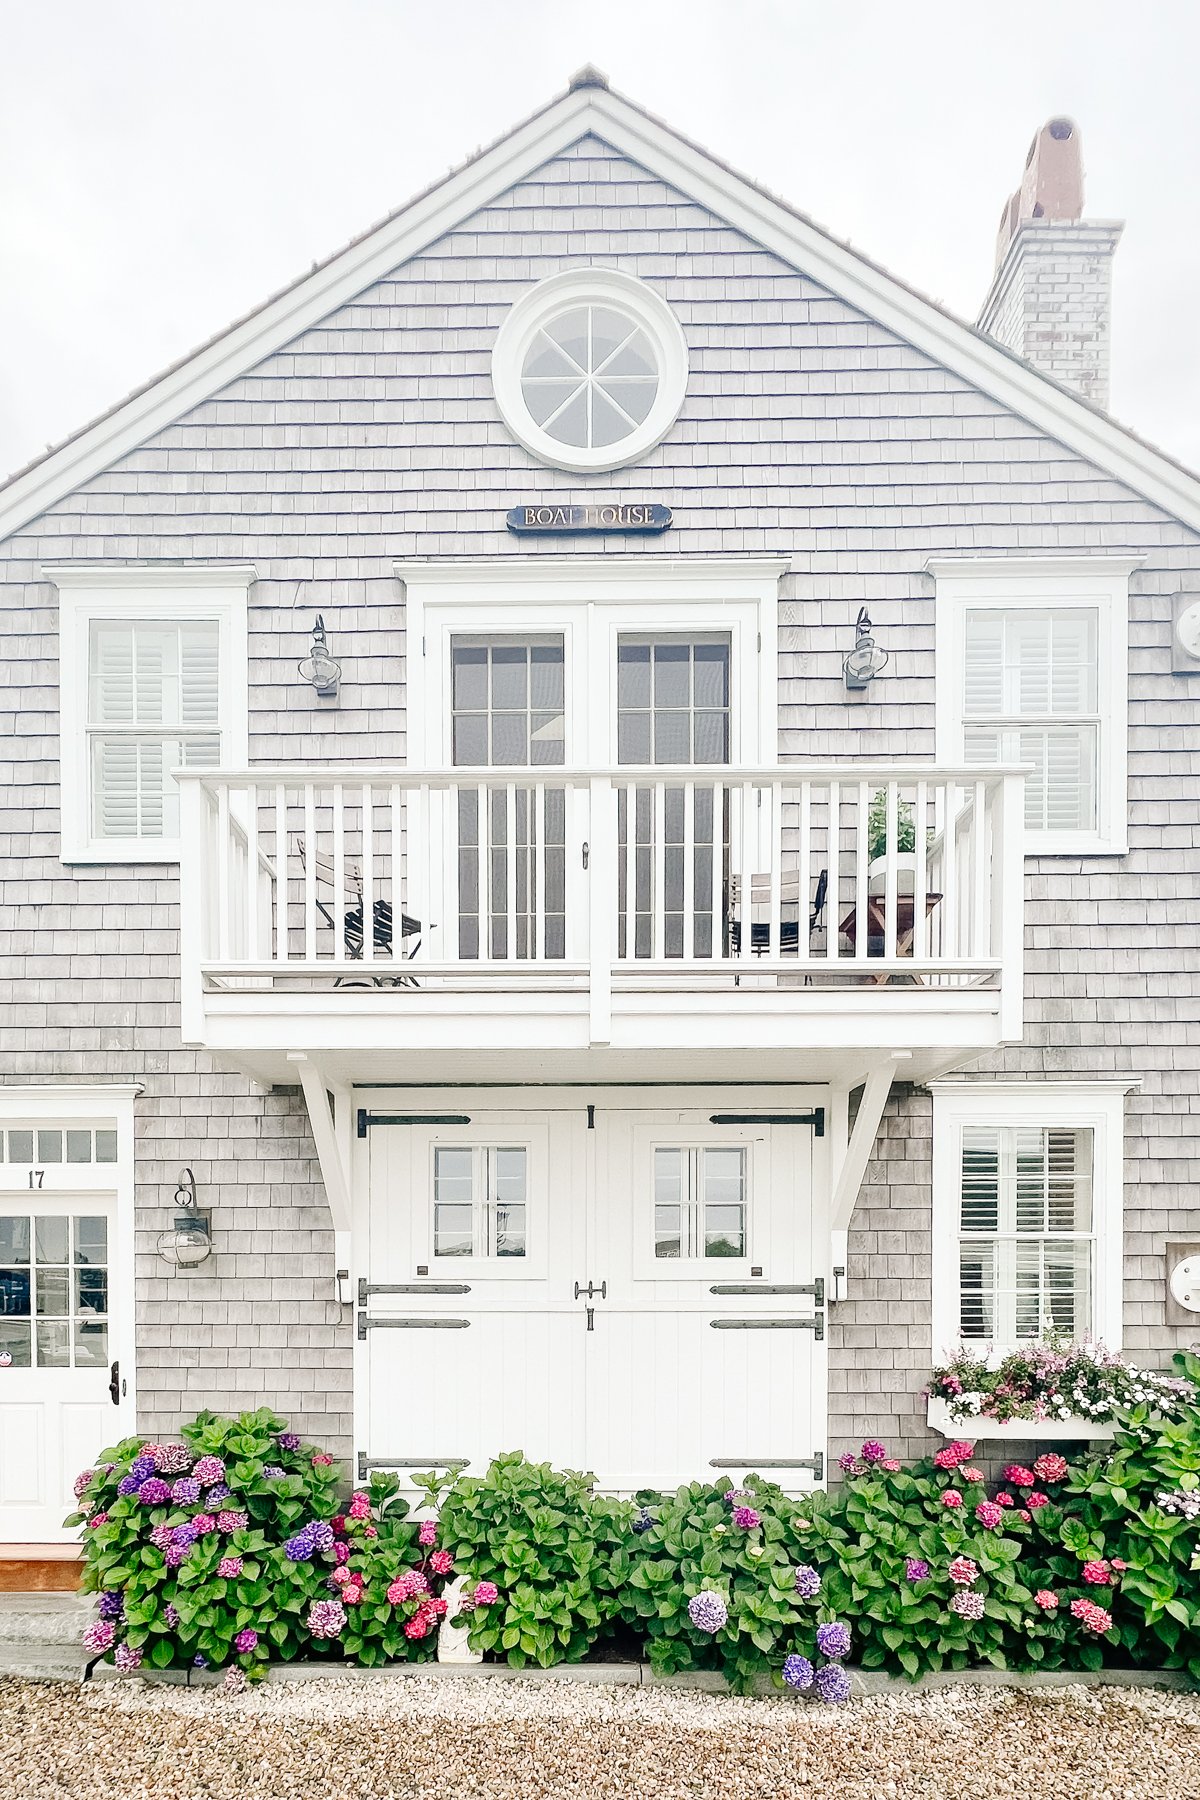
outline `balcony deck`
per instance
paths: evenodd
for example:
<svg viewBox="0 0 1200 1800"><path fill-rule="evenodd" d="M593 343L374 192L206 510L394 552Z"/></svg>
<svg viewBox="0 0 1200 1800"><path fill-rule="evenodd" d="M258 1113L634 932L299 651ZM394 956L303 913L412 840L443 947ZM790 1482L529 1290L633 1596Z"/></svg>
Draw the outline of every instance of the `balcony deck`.
<svg viewBox="0 0 1200 1800"><path fill-rule="evenodd" d="M835 1079L847 1080L883 1052L908 1053L914 1078L928 1077L1020 1035L1022 987L1022 773L1014 769L851 764L758 769L680 768L441 770L320 766L183 772L182 955L184 1037L267 1080L288 1079L287 1052L319 1052L344 1079Z"/></svg>

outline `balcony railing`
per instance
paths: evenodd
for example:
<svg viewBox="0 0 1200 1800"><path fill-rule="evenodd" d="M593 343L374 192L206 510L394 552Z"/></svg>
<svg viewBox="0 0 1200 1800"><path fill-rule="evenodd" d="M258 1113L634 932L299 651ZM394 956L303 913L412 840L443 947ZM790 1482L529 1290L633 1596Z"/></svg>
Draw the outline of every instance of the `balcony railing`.
<svg viewBox="0 0 1200 1800"><path fill-rule="evenodd" d="M182 876L185 997L223 988L286 991L375 987L403 997L441 988L500 984L502 989L586 988L594 1038L604 1042L615 991L692 987L1004 987L1011 1035L1019 1034L1022 909L1022 773L1010 769L848 765L743 770L689 767L421 771L331 765L182 773L184 842Z"/></svg>

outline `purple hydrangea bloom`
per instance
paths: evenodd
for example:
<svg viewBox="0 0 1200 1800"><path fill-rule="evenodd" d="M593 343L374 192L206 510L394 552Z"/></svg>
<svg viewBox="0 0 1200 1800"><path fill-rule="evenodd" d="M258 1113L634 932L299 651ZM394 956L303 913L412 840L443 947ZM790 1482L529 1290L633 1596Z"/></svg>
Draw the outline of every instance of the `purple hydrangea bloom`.
<svg viewBox="0 0 1200 1800"><path fill-rule="evenodd" d="M156 1548L165 1550L174 1539L174 1528L163 1523L154 1526L149 1533L149 1541Z"/></svg>
<svg viewBox="0 0 1200 1800"><path fill-rule="evenodd" d="M164 1553L165 1563L168 1568L178 1568L186 1561L189 1555L191 1546L175 1543L168 1545Z"/></svg>
<svg viewBox="0 0 1200 1800"><path fill-rule="evenodd" d="M173 1543L187 1547L196 1542L201 1534L193 1522L186 1522L173 1529L172 1538Z"/></svg>
<svg viewBox="0 0 1200 1800"><path fill-rule="evenodd" d="M245 1628L237 1634L234 1640L234 1647L238 1654L249 1654L257 1647L259 1639L257 1631L252 1628Z"/></svg>
<svg viewBox="0 0 1200 1800"><path fill-rule="evenodd" d="M128 1473L136 1482L140 1483L155 1473L155 1460L153 1455L140 1454L131 1462Z"/></svg>
<svg viewBox="0 0 1200 1800"><path fill-rule="evenodd" d="M172 1499L177 1504L193 1504L199 1500L201 1491L201 1485L194 1477L184 1477L175 1482L172 1489Z"/></svg>
<svg viewBox="0 0 1200 1800"><path fill-rule="evenodd" d="M815 1686L822 1701L837 1704L843 1703L850 1698L851 1688L850 1679L845 1670L836 1664L829 1664L817 1671L815 1678Z"/></svg>
<svg viewBox="0 0 1200 1800"><path fill-rule="evenodd" d="M264 1466L263 1473L264 1479L275 1480L284 1478L286 1473L282 1467L272 1465Z"/></svg>
<svg viewBox="0 0 1200 1800"><path fill-rule="evenodd" d="M141 1667L143 1660L142 1651L122 1642L116 1649L113 1660L117 1669L122 1672L132 1672Z"/></svg>
<svg viewBox="0 0 1200 1800"><path fill-rule="evenodd" d="M927 1579L930 1573L930 1564L922 1558L908 1557L905 1564L905 1577L908 1582L914 1582Z"/></svg>
<svg viewBox="0 0 1200 1800"><path fill-rule="evenodd" d="M307 1627L312 1636L320 1638L331 1639L339 1636L346 1623L346 1613L341 1603L333 1600L320 1600L314 1602L310 1608L307 1619Z"/></svg>
<svg viewBox="0 0 1200 1800"><path fill-rule="evenodd" d="M857 1459L852 1452L845 1452L838 1459L838 1467L844 1473L850 1473L857 1467Z"/></svg>
<svg viewBox="0 0 1200 1800"><path fill-rule="evenodd" d="M984 1595L965 1589L961 1589L953 1595L949 1603L950 1610L962 1618L973 1621L982 1618L985 1608Z"/></svg>
<svg viewBox="0 0 1200 1800"><path fill-rule="evenodd" d="M173 1603L168 1602L164 1609L164 1618L169 1627L173 1629L177 1627L181 1622L179 1613Z"/></svg>
<svg viewBox="0 0 1200 1800"><path fill-rule="evenodd" d="M236 1555L221 1558L218 1564L217 1575L223 1579L237 1579L242 1573L244 1565L242 1556Z"/></svg>
<svg viewBox="0 0 1200 1800"><path fill-rule="evenodd" d="M139 1503L146 1505L161 1505L170 1502L171 1492L168 1483L160 1477L150 1476L142 1481L138 1491Z"/></svg>
<svg viewBox="0 0 1200 1800"><path fill-rule="evenodd" d="M307 1527L285 1542L284 1551L288 1559L294 1562L299 1562L307 1560L312 1556L314 1546Z"/></svg>
<svg viewBox="0 0 1200 1800"><path fill-rule="evenodd" d="M221 1503L229 1498L232 1490L223 1482L219 1482L210 1488L204 1503L207 1510L219 1510Z"/></svg>
<svg viewBox="0 0 1200 1800"><path fill-rule="evenodd" d="M248 1525L248 1515L244 1510L228 1508L221 1510L217 1516L217 1525L219 1530L227 1534L246 1529Z"/></svg>
<svg viewBox="0 0 1200 1800"><path fill-rule="evenodd" d="M724 1503L731 1508L745 1504L752 1498L749 1490L742 1488L730 1488L724 1495Z"/></svg>
<svg viewBox="0 0 1200 1800"><path fill-rule="evenodd" d="M213 1455L205 1455L196 1462L192 1474L203 1484L210 1484L223 1481L225 1474L225 1465L221 1459Z"/></svg>
<svg viewBox="0 0 1200 1800"><path fill-rule="evenodd" d="M276 1442L279 1450L286 1452L291 1451L296 1451L300 1448L301 1440L299 1434L289 1431L285 1431L277 1435Z"/></svg>
<svg viewBox="0 0 1200 1800"><path fill-rule="evenodd" d="M632 1521L632 1528L633 1532L640 1535L652 1529L654 1524L654 1518L647 1508L642 1507Z"/></svg>
<svg viewBox="0 0 1200 1800"><path fill-rule="evenodd" d="M193 1659L193 1666L199 1668L206 1668L208 1665L208 1660L202 1653L197 1653Z"/></svg>
<svg viewBox="0 0 1200 1800"><path fill-rule="evenodd" d="M850 1632L844 1624L836 1621L829 1621L818 1626L816 1637L817 1647L821 1655L831 1660L839 1660L848 1654L851 1642Z"/></svg>
<svg viewBox="0 0 1200 1800"><path fill-rule="evenodd" d="M127 1473L118 1483L117 1492L119 1497L128 1497L137 1493L141 1484L141 1479Z"/></svg>
<svg viewBox="0 0 1200 1800"><path fill-rule="evenodd" d="M821 1575L809 1565L799 1565L795 1571L795 1591L800 1598L808 1599L817 1596L821 1587Z"/></svg>
<svg viewBox="0 0 1200 1800"><path fill-rule="evenodd" d="M107 1651L113 1644L116 1634L115 1624L111 1620L102 1618L94 1622L85 1629L82 1640L85 1648L99 1652Z"/></svg>
<svg viewBox="0 0 1200 1800"><path fill-rule="evenodd" d="M795 1689L803 1691L811 1688L814 1678L813 1664L806 1658L797 1654L790 1654L783 1663L782 1677L785 1684Z"/></svg>
<svg viewBox="0 0 1200 1800"><path fill-rule="evenodd" d="M875 1440L869 1440L861 1446L861 1456L863 1461L872 1464L883 1461L887 1456L886 1446Z"/></svg>
<svg viewBox="0 0 1200 1800"><path fill-rule="evenodd" d="M749 1530L758 1526L761 1522L761 1516L756 1509L746 1506L737 1506L732 1511L732 1522L739 1528Z"/></svg>
<svg viewBox="0 0 1200 1800"><path fill-rule="evenodd" d="M98 1600L98 1610L100 1618L108 1620L117 1620L123 1616L124 1608L124 1600L123 1593L116 1591L105 1591L100 1593Z"/></svg>
<svg viewBox="0 0 1200 1800"><path fill-rule="evenodd" d="M726 1624L728 1616L727 1605L721 1596L710 1590L702 1590L689 1600L688 1609L689 1616L695 1627L710 1633L716 1633Z"/></svg>
<svg viewBox="0 0 1200 1800"><path fill-rule="evenodd" d="M334 1536L332 1525L327 1521L314 1521L306 1527L315 1551L324 1552L333 1548Z"/></svg>
<svg viewBox="0 0 1200 1800"><path fill-rule="evenodd" d="M248 1684L245 1671L238 1667L234 1666L227 1669L222 1684L224 1691L229 1694L240 1693L246 1691Z"/></svg>
<svg viewBox="0 0 1200 1800"><path fill-rule="evenodd" d="M157 1447L154 1459L156 1472L165 1475L182 1475L191 1467L192 1459L191 1452L182 1444L170 1444Z"/></svg>
<svg viewBox="0 0 1200 1800"><path fill-rule="evenodd" d="M97 1471L89 1468L82 1471L75 1479L73 1486L73 1491L76 1498L81 1498Z"/></svg>

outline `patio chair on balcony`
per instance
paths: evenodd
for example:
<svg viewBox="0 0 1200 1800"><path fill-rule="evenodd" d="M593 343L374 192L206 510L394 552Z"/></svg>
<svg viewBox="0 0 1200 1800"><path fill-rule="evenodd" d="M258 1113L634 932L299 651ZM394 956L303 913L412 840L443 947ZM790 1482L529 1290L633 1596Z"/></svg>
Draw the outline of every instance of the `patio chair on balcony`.
<svg viewBox="0 0 1200 1800"><path fill-rule="evenodd" d="M810 939L820 927L825 910L828 885L828 870L820 869L811 903L802 892L801 876L797 870L783 872L780 877L779 944L772 944L771 915L771 877L770 873L752 874L746 883L737 875L730 876L727 929L730 955L741 954L744 908L748 912L750 924L750 948L753 956L771 953L798 953L802 946L801 930L804 926L803 948L807 950ZM807 918L802 916L807 902Z"/></svg>
<svg viewBox="0 0 1200 1800"><path fill-rule="evenodd" d="M354 961L364 958L364 918L365 910L361 868L347 863L344 870L346 901L342 917L343 941L347 956ZM336 928L336 913L332 903L322 898L321 886L331 890L335 887L335 866L332 858L316 853L311 860L317 887L314 898L317 911L331 928ZM372 905L372 950L393 955L394 929L393 907L388 900L375 899ZM339 976L334 986L420 986L412 974L398 974L393 976L372 975L367 982ZM414 958L420 946L422 922L401 911L401 948L407 938L414 940L406 959ZM307 866L307 845L302 835L295 839L295 850L302 869Z"/></svg>

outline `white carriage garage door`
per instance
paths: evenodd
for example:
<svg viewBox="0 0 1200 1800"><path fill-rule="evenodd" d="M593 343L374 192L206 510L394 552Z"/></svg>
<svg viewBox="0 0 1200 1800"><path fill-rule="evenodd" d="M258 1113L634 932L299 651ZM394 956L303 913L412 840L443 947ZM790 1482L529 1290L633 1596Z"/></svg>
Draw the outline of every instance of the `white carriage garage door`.
<svg viewBox="0 0 1200 1800"><path fill-rule="evenodd" d="M464 1105L461 1112L389 1113L382 1104L360 1114L369 1171L355 1235L358 1252L357 1434L361 1466L421 1469L459 1461L478 1471L497 1453L514 1450L566 1467L590 1470L604 1489L627 1491L757 1468L794 1490L821 1480L825 1399L824 1319L812 1172L818 1114L702 1106L617 1108L572 1098L540 1110Z"/></svg>

